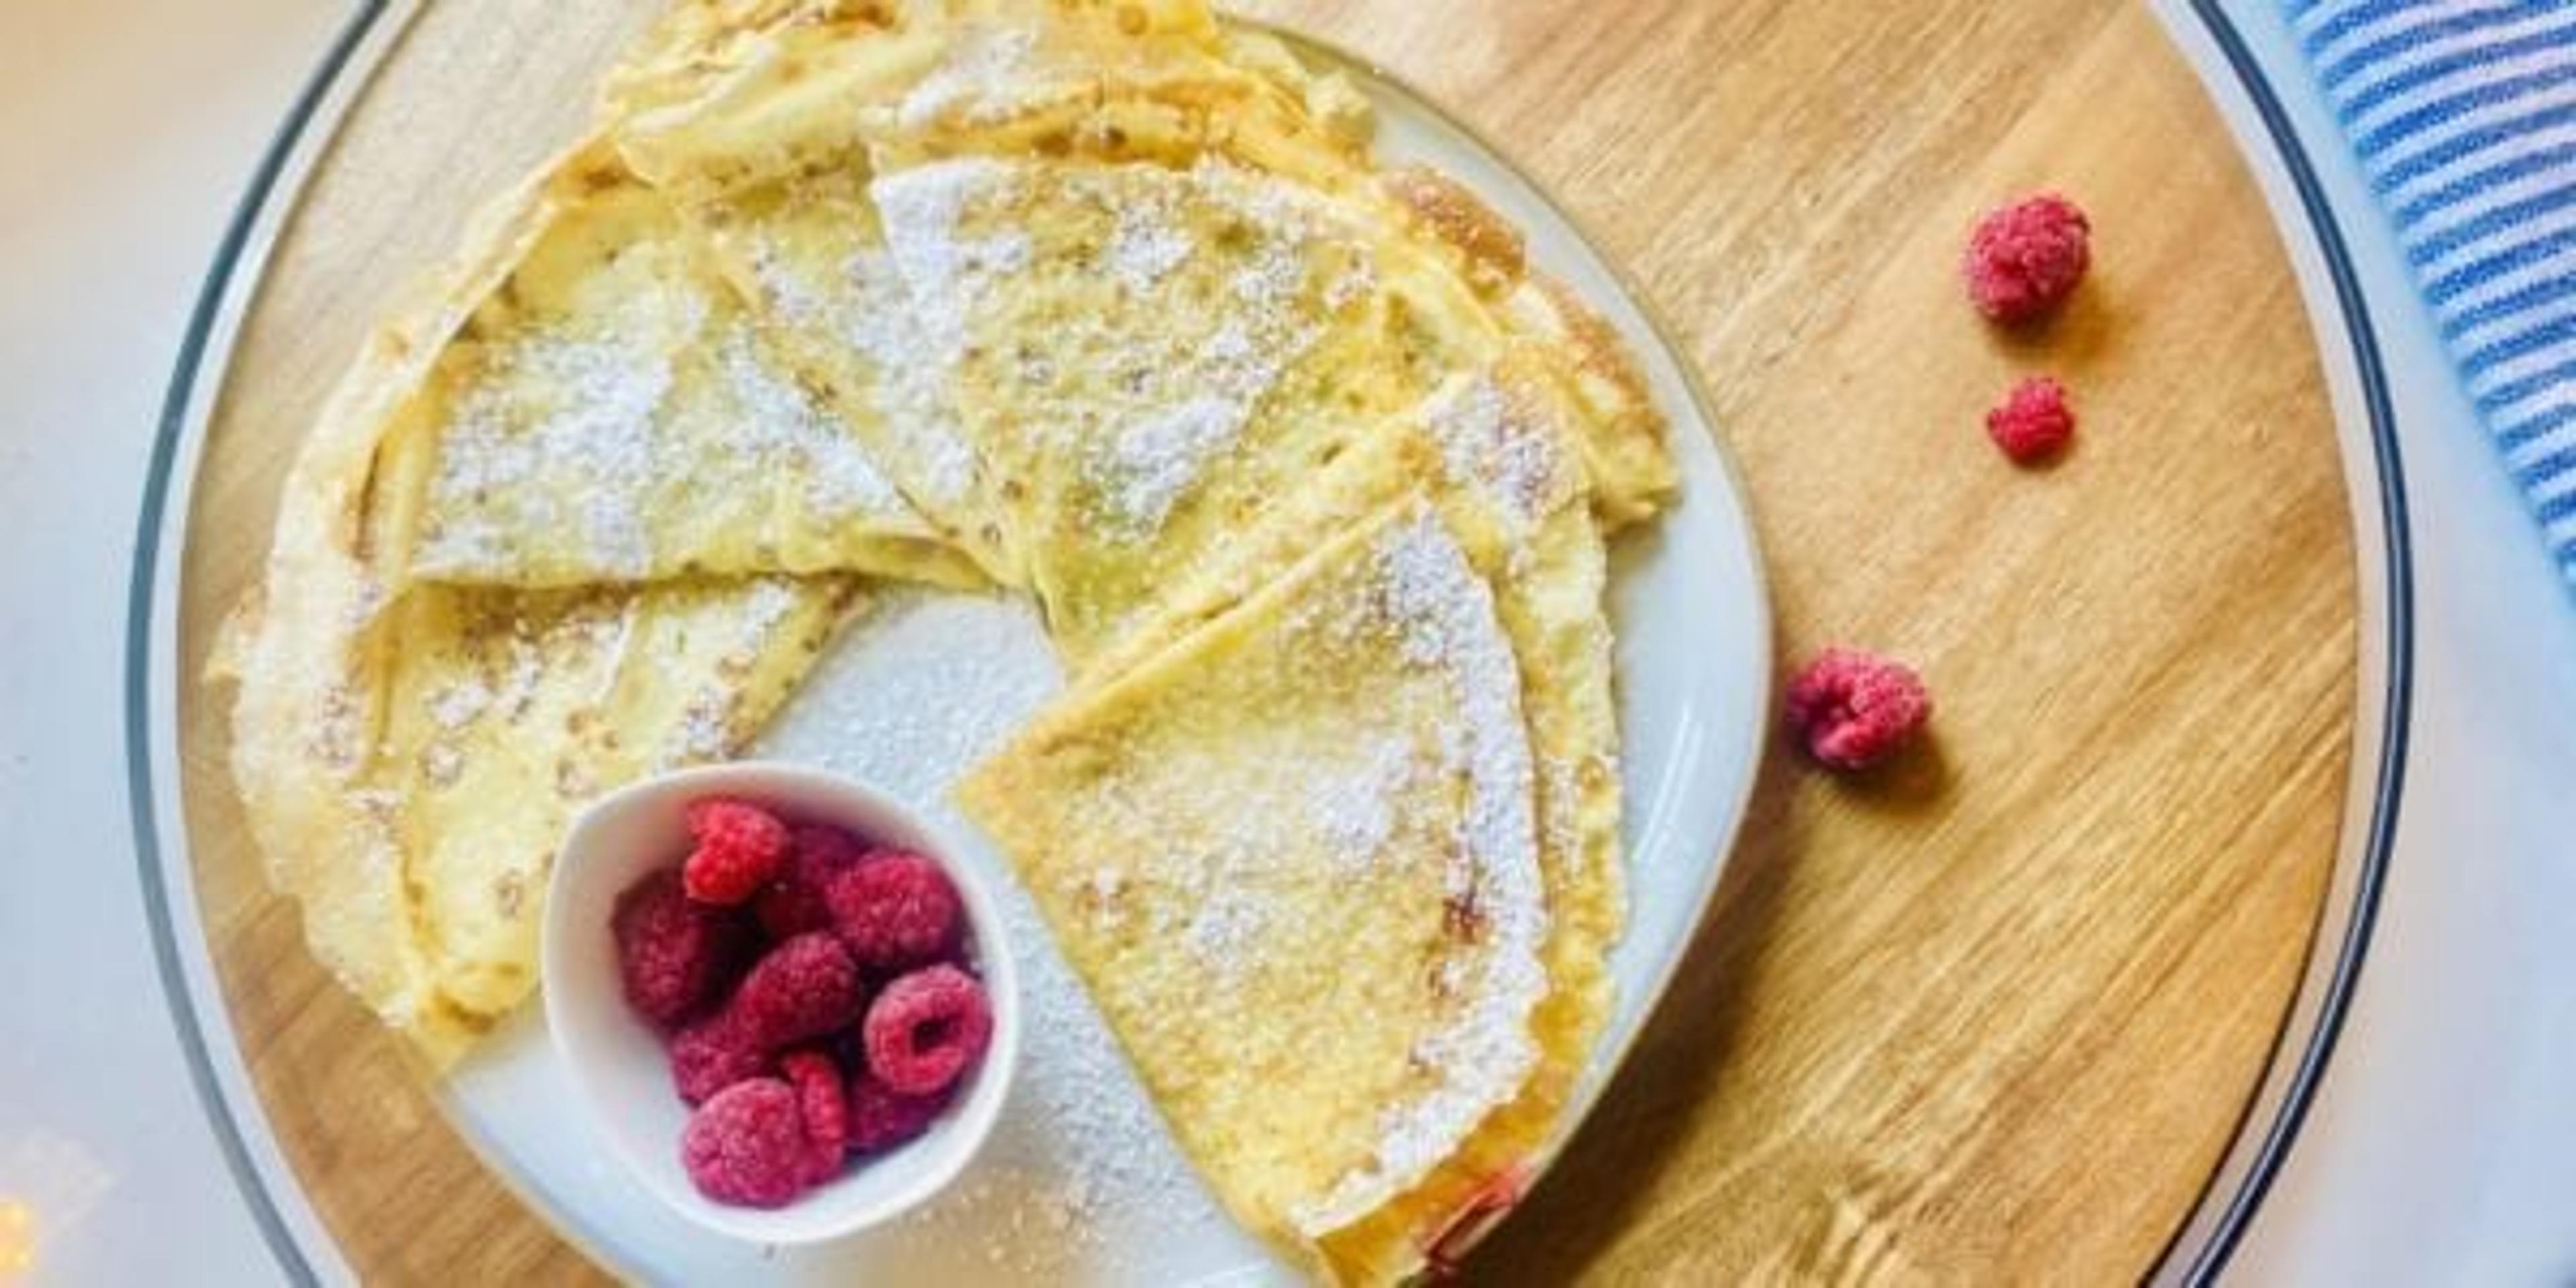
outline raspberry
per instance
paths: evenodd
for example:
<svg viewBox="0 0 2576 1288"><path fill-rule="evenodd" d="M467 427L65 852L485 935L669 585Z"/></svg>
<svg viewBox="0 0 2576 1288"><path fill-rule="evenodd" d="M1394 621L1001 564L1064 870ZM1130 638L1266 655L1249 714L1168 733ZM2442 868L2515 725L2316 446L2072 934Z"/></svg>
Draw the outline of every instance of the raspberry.
<svg viewBox="0 0 2576 1288"><path fill-rule="evenodd" d="M818 1050L806 1049L790 1053L780 1059L781 1070L797 1092L808 1148L804 1179L809 1185L827 1182L841 1171L848 1140L848 1102L840 1069L832 1057Z"/></svg>
<svg viewBox="0 0 2576 1288"><path fill-rule="evenodd" d="M963 910L956 889L938 865L923 856L897 851L878 851L834 879L828 890L828 901L839 936L862 965L879 970L893 970L938 960L948 955L957 941Z"/></svg>
<svg viewBox="0 0 2576 1288"><path fill-rule="evenodd" d="M721 1011L673 1033L668 1050L676 1091L685 1103L697 1105L731 1086L768 1072L766 1052L744 1032L728 1011Z"/></svg>
<svg viewBox="0 0 2576 1288"><path fill-rule="evenodd" d="M2017 464L2035 464L2062 449L2071 439L2076 423L2062 384L2048 377L2033 377L2016 384L2004 401L1986 414L1985 423L1989 434L2006 455Z"/></svg>
<svg viewBox="0 0 2576 1288"><path fill-rule="evenodd" d="M952 965L941 964L905 975L889 983L868 1008L862 1028L868 1070L895 1091L917 1096L932 1094L951 1086L982 1057L991 1035L992 1017L989 1002L977 979Z"/></svg>
<svg viewBox="0 0 2576 1288"><path fill-rule="evenodd" d="M831 929L834 922L825 896L832 879L858 862L862 851L858 840L839 828L806 825L793 830L790 852L777 878L757 895L754 907L760 923L772 938L781 940L807 932Z"/></svg>
<svg viewBox="0 0 2576 1288"><path fill-rule="evenodd" d="M2089 220L2070 200L2053 193L2038 193L1988 213L1975 226L1962 265L1970 298L1984 316L2010 326L2030 321L2056 308L2075 288L2089 265Z"/></svg>
<svg viewBox="0 0 2576 1288"><path fill-rule="evenodd" d="M808 1145L797 1091L783 1080L762 1078L730 1086L699 1107L689 1120L680 1139L682 1164L701 1193L718 1202L753 1207L781 1207L804 1189Z"/></svg>
<svg viewBox="0 0 2576 1288"><path fill-rule="evenodd" d="M695 847L683 865L683 882L688 896L708 904L730 905L745 902L776 874L787 852L789 840L785 825L774 815L757 806L731 798L711 797L692 801L684 813Z"/></svg>
<svg viewBox="0 0 2576 1288"><path fill-rule="evenodd" d="M862 981L847 949L831 934L819 932L796 936L775 946L751 968L723 1012L759 1048L768 1052L849 1024L860 1015L867 1002Z"/></svg>
<svg viewBox="0 0 2576 1288"><path fill-rule="evenodd" d="M847 1124L849 1151L862 1155L873 1154L898 1146L920 1136L946 1109L952 1098L953 1088L918 1097L896 1091L876 1077L863 1071L849 1080Z"/></svg>
<svg viewBox="0 0 2576 1288"><path fill-rule="evenodd" d="M1924 724L1930 712L1929 696L1917 674L1901 664L1856 650L1828 647L1791 681L1784 706L1788 727L1817 761L1834 768L1856 770L1875 764L1903 746Z"/></svg>
<svg viewBox="0 0 2576 1288"><path fill-rule="evenodd" d="M667 1031L721 996L737 976L753 947L750 929L732 910L711 907L686 898L678 874L664 869L646 876L618 896L611 922L624 996L638 1015Z"/></svg>

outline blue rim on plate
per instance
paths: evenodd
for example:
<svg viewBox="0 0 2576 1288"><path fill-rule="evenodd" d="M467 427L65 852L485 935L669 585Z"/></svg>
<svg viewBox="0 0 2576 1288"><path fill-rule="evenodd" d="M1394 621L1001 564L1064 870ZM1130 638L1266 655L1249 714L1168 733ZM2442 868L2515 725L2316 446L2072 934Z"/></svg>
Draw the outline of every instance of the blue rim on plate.
<svg viewBox="0 0 2576 1288"><path fill-rule="evenodd" d="M2290 1033L2286 1016L2265 1083L2291 1059L2284 1091L2265 1118L2252 1103L2226 1158L2160 1258L2160 1271L2193 1284L2209 1283L2225 1268L2273 1184L2312 1106L2357 989L2393 847L2403 787L2412 695L2414 620L2409 523L2402 462L2382 357L2345 239L2308 155L2240 32L2216 0L2190 0L2189 11L2211 38L2256 111L2291 181L2326 266L2362 393L2376 473L2386 592L2384 720L2369 816L2339 943L2309 948L2325 972L2313 1026L2302 1040ZM128 593L124 714L129 802L144 910L152 933L155 963L194 1088L228 1167L283 1274L298 1284L319 1280L254 1162L239 1115L224 1093L181 961L155 812L155 780L150 748L152 640L160 545L178 452L212 339L261 216L339 79L390 6L389 0L362 0L332 41L258 163L221 239L190 316L159 417L145 481ZM2215 1213L2198 1248L2183 1248L2180 1240ZM2240 1156L2248 1160L2232 1186L2219 1183Z"/></svg>
<svg viewBox="0 0 2576 1288"><path fill-rule="evenodd" d="M2190 7L2246 95L2283 163L2327 269L2361 388L2376 465L2387 593L2385 718L2370 815L2341 942L2334 945L2319 1009L2268 1122L2256 1123L2250 1110L2211 1184L2160 1259L2165 1270L2194 1285L2213 1282L2228 1264L2282 1168L2316 1097L2356 992L2393 850L2405 775L2412 695L2414 621L2410 526L2400 447L2382 356L2344 235L2306 150L2235 22L2216 0L2191 0ZM2198 1249L2182 1249L2180 1241L2213 1209L2217 1215ZM2216 1185L2239 1155L2250 1159L2232 1188ZM2276 1043L2269 1080L2290 1050L2286 1026ZM2311 941L2312 964L2325 946Z"/></svg>

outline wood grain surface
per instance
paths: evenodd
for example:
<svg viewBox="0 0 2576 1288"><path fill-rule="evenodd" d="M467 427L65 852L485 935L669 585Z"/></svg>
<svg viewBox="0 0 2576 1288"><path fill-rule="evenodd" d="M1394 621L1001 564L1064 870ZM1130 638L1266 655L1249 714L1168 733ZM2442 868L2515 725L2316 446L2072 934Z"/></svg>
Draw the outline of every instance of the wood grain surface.
<svg viewBox="0 0 2576 1288"><path fill-rule="evenodd" d="M1626 1069L1559 1167L1468 1267L1473 1281L1713 1282L1758 1279L2101 1282L2140 1274L2175 1232L2236 1129L2296 984L2333 858L2353 715L2355 604L2344 485L2310 338L2282 250L2217 118L2149 15L2092 1L1260 0L1247 11L1336 41L1424 88L1534 173L1641 284L1703 372L1761 524L1784 659L1846 641L1912 658L1937 694L1936 739L1888 772L1844 783L1773 755L1716 911ZM181 722L189 853L232 1018L277 1136L351 1264L382 1282L555 1282L595 1274L452 1135L406 1056L305 958L291 910L262 889L224 773L224 705L194 683L219 620L258 569L282 472L325 390L401 280L450 246L463 215L578 127L596 74L645 15L639 5L447 0L427 6L365 90L283 236L240 338L197 481L183 579ZM1955 283L1962 230L1980 208L2039 184L2064 188L2096 213L2096 273L2067 317L2035 339L2005 340L1975 322ZM2052 470L2015 471L1982 438L1981 411L2020 373L2066 378L2084 421L2078 449Z"/></svg>

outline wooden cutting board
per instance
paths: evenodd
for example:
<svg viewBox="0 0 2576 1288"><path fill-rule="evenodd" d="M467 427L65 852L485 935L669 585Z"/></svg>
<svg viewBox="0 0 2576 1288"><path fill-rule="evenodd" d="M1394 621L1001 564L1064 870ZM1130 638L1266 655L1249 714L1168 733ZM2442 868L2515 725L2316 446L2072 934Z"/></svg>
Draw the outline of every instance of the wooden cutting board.
<svg viewBox="0 0 2576 1288"><path fill-rule="evenodd" d="M1713 917L1630 1063L1558 1169L1471 1265L1472 1278L1543 1283L1811 1278L2104 1281L2138 1275L2172 1236L2230 1140L2283 1020L2333 863L2352 724L2356 604L2343 480L2311 340L2281 247L2221 124L2149 15L2081 0L1796 3L1789 0L1260 0L1250 11L1341 43L1417 84L1503 145L1628 268L1702 369L1761 522L1784 659L1847 640L1918 662L1939 702L1933 745L1878 778L1844 783L1774 755ZM292 910L264 892L224 775L223 709L189 679L266 548L278 481L322 394L401 279L449 247L463 214L577 129L595 76L644 15L638 5L445 0L415 18L317 167L242 329L195 490L183 576L181 739L190 851L227 1004L275 1133L350 1262L371 1280L463 1282L572 1278L588 1268L452 1136L402 1053L303 956ZM1955 284L1962 230L1979 209L2039 184L2067 189L2097 214L2097 272L2070 314L2038 340L2008 343L1974 321ZM2066 378L2084 419L2080 446L2054 470L2014 471L1983 440L1979 414L2020 373Z"/></svg>

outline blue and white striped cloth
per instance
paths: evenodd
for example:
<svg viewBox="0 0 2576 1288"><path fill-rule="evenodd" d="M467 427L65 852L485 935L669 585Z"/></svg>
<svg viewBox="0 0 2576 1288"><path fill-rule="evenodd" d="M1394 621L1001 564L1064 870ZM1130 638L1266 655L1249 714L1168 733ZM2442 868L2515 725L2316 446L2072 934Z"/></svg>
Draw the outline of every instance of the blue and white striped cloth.
<svg viewBox="0 0 2576 1288"><path fill-rule="evenodd" d="M2526 492L2561 575L2576 587L2576 3L2569 0L2288 0L2296 34L2402 244L2463 380L2517 483Z"/></svg>

